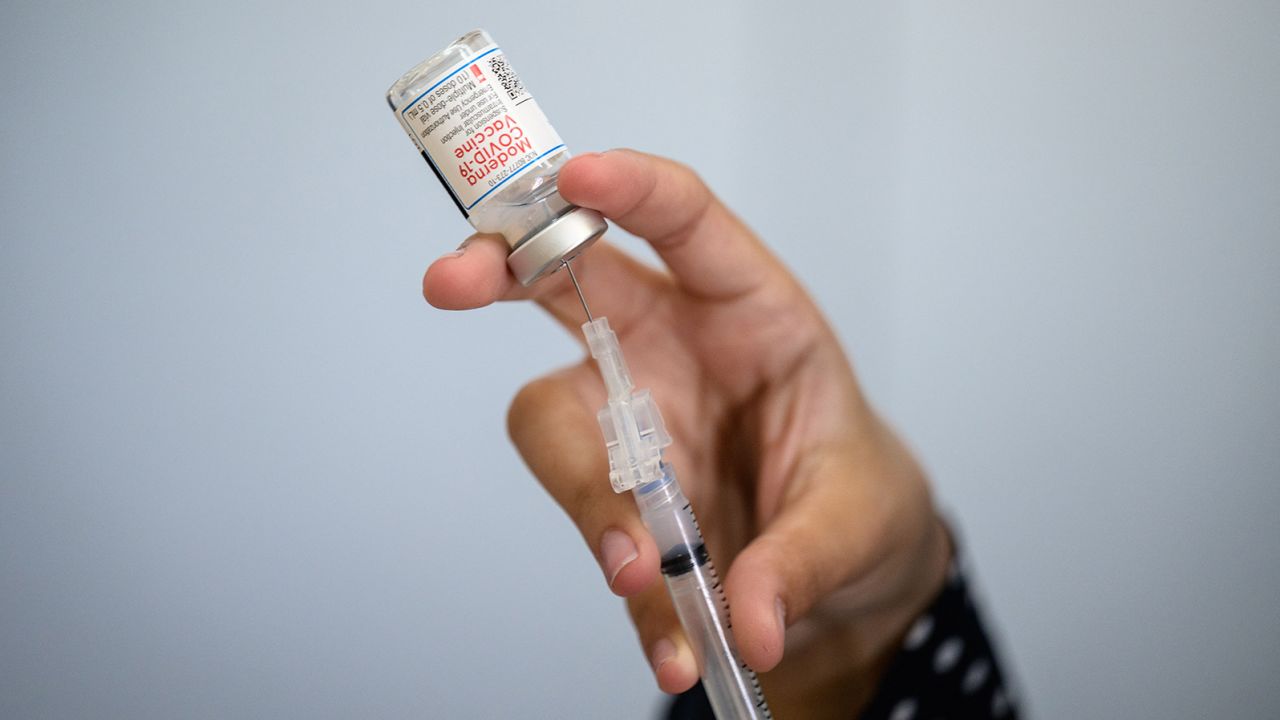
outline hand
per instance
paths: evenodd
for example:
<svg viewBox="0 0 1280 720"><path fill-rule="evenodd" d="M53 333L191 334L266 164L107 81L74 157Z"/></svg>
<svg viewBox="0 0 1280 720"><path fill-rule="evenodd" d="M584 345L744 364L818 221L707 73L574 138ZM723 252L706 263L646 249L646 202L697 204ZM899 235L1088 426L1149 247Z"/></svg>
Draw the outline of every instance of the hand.
<svg viewBox="0 0 1280 720"><path fill-rule="evenodd" d="M867 405L835 336L798 282L686 166L623 149L575 157L560 172L559 189L569 202L599 211L621 227L651 242L670 272L659 272L601 240L574 264L595 316L607 316L621 343L638 388L650 387L675 441L667 453L700 520L710 554L722 571L742 659L758 671L775 714L846 717L865 702L908 625L941 586L951 547L933 507L926 480L910 453ZM659 577L659 554L628 494L614 494L608 481L608 462L594 414L606 402L602 382L590 358L533 382L518 393L509 411L509 433L528 466L582 532L613 592L626 598L644 651L664 692L681 693L698 681L695 661ZM564 272L522 289L505 268L506 242L495 236L474 235L461 250L435 261L424 276L424 297L444 310L476 308L501 300L533 298L580 341L583 311Z"/></svg>

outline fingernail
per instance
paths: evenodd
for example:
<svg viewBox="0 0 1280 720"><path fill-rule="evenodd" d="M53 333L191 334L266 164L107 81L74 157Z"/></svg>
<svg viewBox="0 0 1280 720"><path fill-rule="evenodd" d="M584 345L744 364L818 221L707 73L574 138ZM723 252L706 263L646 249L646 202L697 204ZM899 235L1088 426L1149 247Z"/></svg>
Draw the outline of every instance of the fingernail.
<svg viewBox="0 0 1280 720"><path fill-rule="evenodd" d="M445 254L444 257L459 257L464 254L472 239L469 238L461 243L456 250Z"/></svg>
<svg viewBox="0 0 1280 720"><path fill-rule="evenodd" d="M777 619L778 629L781 636L785 637L786 627L786 609L785 604L780 597L775 600L775 608Z"/></svg>
<svg viewBox="0 0 1280 720"><path fill-rule="evenodd" d="M602 567L611 588L618 574L630 563L638 558L638 549L631 537L624 532L616 529L609 529L603 534L600 545L600 554Z"/></svg>
<svg viewBox="0 0 1280 720"><path fill-rule="evenodd" d="M662 666L676 658L676 648L673 642L667 638L662 638L653 644L650 654L651 665L655 674L659 671Z"/></svg>

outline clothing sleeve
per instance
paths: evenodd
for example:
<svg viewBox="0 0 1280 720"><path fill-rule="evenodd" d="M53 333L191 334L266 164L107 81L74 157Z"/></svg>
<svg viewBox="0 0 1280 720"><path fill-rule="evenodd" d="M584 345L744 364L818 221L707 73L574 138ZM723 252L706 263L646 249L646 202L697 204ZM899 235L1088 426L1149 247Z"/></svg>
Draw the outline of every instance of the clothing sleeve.
<svg viewBox="0 0 1280 720"><path fill-rule="evenodd" d="M886 670L871 701L859 716L850 713L851 720L930 720L946 718L1015 720L1019 714L971 593L961 563L953 560L948 571L947 581L926 610L910 626L897 653ZM715 720L700 683L691 690L676 697L669 708L665 720Z"/></svg>

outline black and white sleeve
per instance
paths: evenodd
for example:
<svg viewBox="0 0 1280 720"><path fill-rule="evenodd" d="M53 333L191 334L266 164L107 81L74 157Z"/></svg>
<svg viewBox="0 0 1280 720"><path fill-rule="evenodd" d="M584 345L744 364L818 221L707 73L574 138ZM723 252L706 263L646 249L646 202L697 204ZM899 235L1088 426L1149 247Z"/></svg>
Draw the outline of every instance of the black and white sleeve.
<svg viewBox="0 0 1280 720"><path fill-rule="evenodd" d="M1013 720L1019 716L1008 682L984 625L960 562L952 560L946 582L929 607L910 627L897 654L882 677L872 700L859 716L859 720L929 720L936 718L990 719Z"/></svg>

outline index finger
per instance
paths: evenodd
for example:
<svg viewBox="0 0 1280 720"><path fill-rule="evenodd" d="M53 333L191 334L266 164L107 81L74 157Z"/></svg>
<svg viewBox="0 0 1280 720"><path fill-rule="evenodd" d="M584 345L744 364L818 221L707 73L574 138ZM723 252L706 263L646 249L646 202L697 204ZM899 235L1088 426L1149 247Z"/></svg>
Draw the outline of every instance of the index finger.
<svg viewBox="0 0 1280 720"><path fill-rule="evenodd" d="M647 240L655 248L679 283L687 292L710 299L724 299L749 292L783 271L780 264L747 227L729 211L690 168L671 160L630 150L615 150L604 153L583 155L570 160L560 171L558 185L561 194L572 203L599 211L625 229Z"/></svg>

